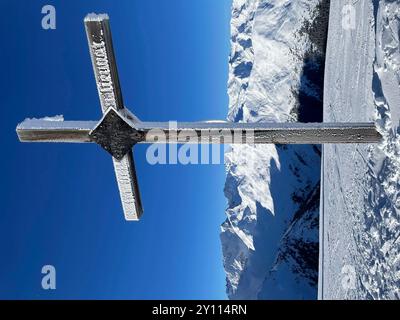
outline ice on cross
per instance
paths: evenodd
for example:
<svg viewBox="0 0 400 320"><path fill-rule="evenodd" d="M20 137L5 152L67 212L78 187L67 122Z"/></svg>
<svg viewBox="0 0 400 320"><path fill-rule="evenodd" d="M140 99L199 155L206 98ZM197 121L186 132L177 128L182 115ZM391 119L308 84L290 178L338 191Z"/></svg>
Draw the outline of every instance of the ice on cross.
<svg viewBox="0 0 400 320"><path fill-rule="evenodd" d="M118 185L125 219L129 221L138 221L143 212L132 150L136 143L186 143L189 137L198 137L197 143L242 143L269 144L314 144L337 143L375 143L380 141L381 137L373 123L237 123L210 121L206 122L184 122L178 123L172 128L168 122L142 122L124 106L113 47L108 15L91 13L84 20L89 48L103 116L99 121L64 121L60 118L27 119L17 126L17 133L21 142L97 143L112 156L116 178ZM156 136L155 132L164 134Z"/></svg>

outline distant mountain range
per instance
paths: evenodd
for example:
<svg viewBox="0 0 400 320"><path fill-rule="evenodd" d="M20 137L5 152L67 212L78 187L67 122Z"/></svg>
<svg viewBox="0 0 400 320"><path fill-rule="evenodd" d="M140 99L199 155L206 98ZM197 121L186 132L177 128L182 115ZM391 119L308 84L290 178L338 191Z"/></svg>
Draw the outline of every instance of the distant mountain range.
<svg viewBox="0 0 400 320"><path fill-rule="evenodd" d="M226 154L227 179L225 186L225 194L228 201L227 218L222 227L221 238L226 275L228 297L232 299L316 299L318 283L319 216L321 161L321 147L316 145L302 146L281 146L265 145L261 146L235 145ZM323 114L323 93L324 67L329 11L329 0L233 0L232 6L230 71L228 90L230 101L228 120L236 122L321 122Z"/></svg>

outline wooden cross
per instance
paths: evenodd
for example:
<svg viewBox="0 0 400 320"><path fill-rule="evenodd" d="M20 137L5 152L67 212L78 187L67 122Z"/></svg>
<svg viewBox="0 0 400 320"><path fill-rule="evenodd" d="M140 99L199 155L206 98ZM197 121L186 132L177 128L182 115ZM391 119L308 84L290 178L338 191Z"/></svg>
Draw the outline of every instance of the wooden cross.
<svg viewBox="0 0 400 320"><path fill-rule="evenodd" d="M109 19L106 14L88 14L84 20L88 41L103 117L98 121L49 121L53 119L27 119L17 126L17 133L21 142L55 142L78 143L97 143L112 155L114 167L124 213L126 220L131 221L138 221L143 211L138 185L132 149L136 143L185 143L190 142L212 144L235 143L274 144L314 144L375 143L380 141L382 137L377 131L374 123L241 123L219 122L190 122L176 123L172 128L169 122L142 122L128 110L124 105L113 47Z"/></svg>

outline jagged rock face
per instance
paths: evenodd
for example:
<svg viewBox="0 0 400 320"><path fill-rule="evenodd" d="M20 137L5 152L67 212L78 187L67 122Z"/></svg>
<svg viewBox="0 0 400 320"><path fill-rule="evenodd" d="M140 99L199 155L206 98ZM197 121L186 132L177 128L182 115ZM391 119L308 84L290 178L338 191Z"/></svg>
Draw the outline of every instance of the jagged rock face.
<svg viewBox="0 0 400 320"><path fill-rule="evenodd" d="M317 298L318 260L318 229L321 146L314 146L234 145L227 151L225 160L227 173L225 193L228 200L227 219L222 225L221 239L226 273L228 297L232 299L313 299ZM230 101L228 120L238 122L281 122L290 121L313 122L322 121L323 75L329 1L319 0L232 0L232 47L228 90Z"/></svg>

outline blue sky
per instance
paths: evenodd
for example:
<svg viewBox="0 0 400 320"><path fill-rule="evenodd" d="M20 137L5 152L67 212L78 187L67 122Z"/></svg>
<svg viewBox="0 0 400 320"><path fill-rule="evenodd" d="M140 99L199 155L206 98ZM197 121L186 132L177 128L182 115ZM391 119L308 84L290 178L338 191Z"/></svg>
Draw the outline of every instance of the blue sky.
<svg viewBox="0 0 400 320"><path fill-rule="evenodd" d="M0 52L2 67L0 98L2 109L1 123L2 167L0 230L0 298L24 299L28 298L51 299L61 298L194 299L225 299L225 283L219 234L226 204L223 192L225 174L223 165L185 166L181 165L151 166L145 161L146 146L139 146L134 152L145 212L141 223L128 223L124 220L110 156L95 145L20 144L15 133L16 124L25 118L63 114L66 120L98 120L101 114L83 23L84 16L90 12L107 12L110 16L114 43L125 104L142 120L188 120L225 119L228 102L226 87L228 73L230 0L84 1L0 1L3 14L0 21L2 45ZM54 265L57 271L57 290L47 292L41 288L41 267L47 264ZM46 4L55 5L57 15L57 30L41 29L41 8Z"/></svg>

